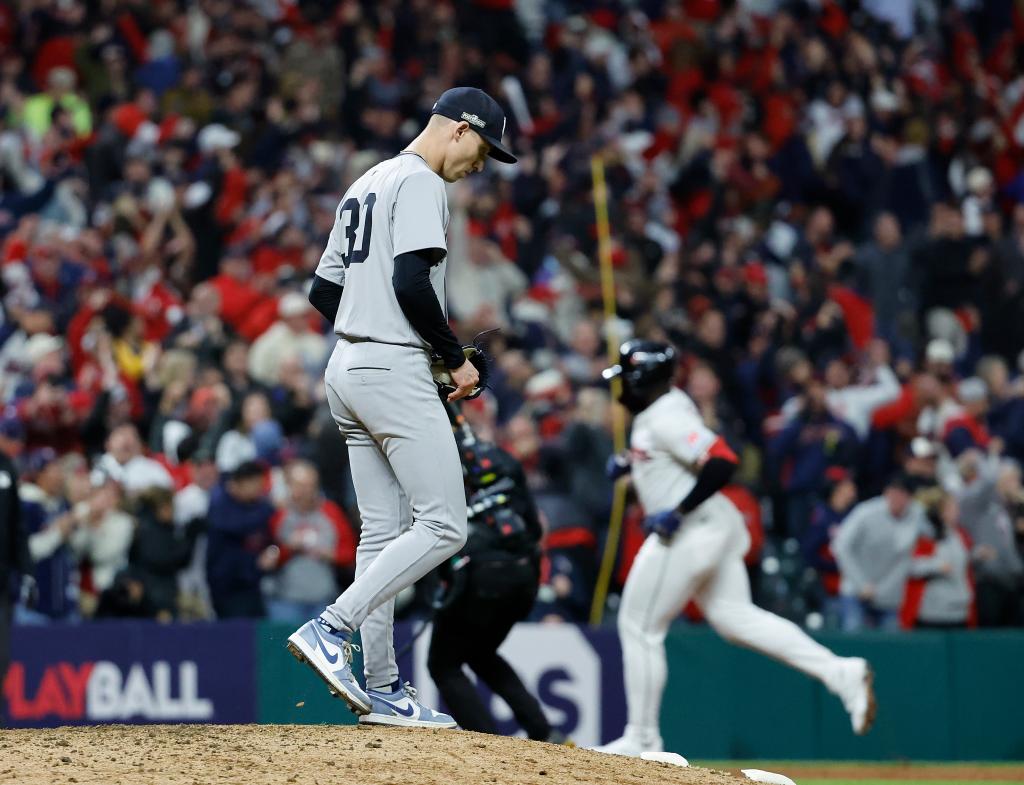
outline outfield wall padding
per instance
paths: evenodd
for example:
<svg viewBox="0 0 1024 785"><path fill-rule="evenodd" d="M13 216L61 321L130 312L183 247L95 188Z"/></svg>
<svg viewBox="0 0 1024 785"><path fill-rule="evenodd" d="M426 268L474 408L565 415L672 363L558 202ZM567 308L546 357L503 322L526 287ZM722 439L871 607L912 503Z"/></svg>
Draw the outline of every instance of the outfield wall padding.
<svg viewBox="0 0 1024 785"><path fill-rule="evenodd" d="M866 656L874 665L880 707L876 727L865 738L854 737L840 702L814 681L761 655L727 644L704 627L680 627L668 635L669 679L661 716L666 748L695 759L1024 760L1024 631L823 634L817 638L840 654ZM12 665L3 684L11 726L33 727L110 722L176 722L353 723L354 718L342 702L330 697L321 681L287 654L283 644L294 626L266 622L172 625L128 621L15 628L12 635ZM616 737L626 718L620 647L615 630L539 624L517 626L502 650L539 698L554 725L587 746ZM439 699L425 667L429 630L399 661L402 676L416 684L424 701L435 705ZM503 733L517 728L503 702L483 691ZM401 623L396 630L396 645L402 649L416 627Z"/></svg>

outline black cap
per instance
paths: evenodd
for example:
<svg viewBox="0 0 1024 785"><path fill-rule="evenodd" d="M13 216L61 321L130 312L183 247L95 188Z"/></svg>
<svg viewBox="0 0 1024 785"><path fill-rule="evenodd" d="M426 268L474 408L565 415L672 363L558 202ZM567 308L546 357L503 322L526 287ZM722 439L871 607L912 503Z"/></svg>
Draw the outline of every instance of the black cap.
<svg viewBox="0 0 1024 785"><path fill-rule="evenodd" d="M265 465L257 460L247 460L238 465L235 469L228 474L230 479L238 481L261 477L265 474Z"/></svg>
<svg viewBox="0 0 1024 785"><path fill-rule="evenodd" d="M432 114L438 114L456 121L466 121L470 126L475 131L491 145L489 156L503 163L514 163L518 160L502 143L501 139L505 128L505 115L499 104L484 91L470 87L457 87L445 91L433 106Z"/></svg>
<svg viewBox="0 0 1024 785"><path fill-rule="evenodd" d="M917 484L914 479L907 472L900 470L888 478L884 488L890 488L899 489L912 494Z"/></svg>

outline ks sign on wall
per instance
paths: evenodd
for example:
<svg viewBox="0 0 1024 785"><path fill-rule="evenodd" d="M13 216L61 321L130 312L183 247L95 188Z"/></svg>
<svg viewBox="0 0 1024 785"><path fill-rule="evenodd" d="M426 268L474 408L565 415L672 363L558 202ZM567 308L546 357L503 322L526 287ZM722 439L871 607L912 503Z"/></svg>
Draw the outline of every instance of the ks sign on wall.
<svg viewBox="0 0 1024 785"><path fill-rule="evenodd" d="M579 745L593 745L609 739L621 732L625 716L620 650L617 638L613 630L586 631L573 625L521 624L515 627L499 651L518 673L529 691L538 698L552 726L569 736ZM429 634L417 640L413 655L414 681L425 705L441 705L441 700L427 669ZM518 726L505 702L478 683L478 687L497 722L499 733L514 733Z"/></svg>

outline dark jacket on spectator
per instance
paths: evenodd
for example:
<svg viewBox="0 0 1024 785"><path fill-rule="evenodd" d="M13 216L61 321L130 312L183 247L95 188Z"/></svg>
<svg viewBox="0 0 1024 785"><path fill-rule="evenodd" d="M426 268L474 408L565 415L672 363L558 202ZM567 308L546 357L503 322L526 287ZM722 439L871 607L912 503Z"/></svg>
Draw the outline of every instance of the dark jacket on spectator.
<svg viewBox="0 0 1024 785"><path fill-rule="evenodd" d="M801 548L805 564L816 570L824 588L829 595L837 595L839 591L840 576L838 566L831 550L832 539L849 510L838 511L825 501L816 506L811 515L808 527L802 537Z"/></svg>
<svg viewBox="0 0 1024 785"><path fill-rule="evenodd" d="M994 402L987 419L988 430L991 435L1001 437L1005 444L1005 453L1019 462L1024 462L1024 397L1014 397L1006 400Z"/></svg>
<svg viewBox="0 0 1024 785"><path fill-rule="evenodd" d="M769 452L781 470L783 487L790 491L814 491L820 488L826 469L833 465L851 466L856 453L857 439L851 427L827 413L809 419L803 416L797 418L782 431L769 445Z"/></svg>
<svg viewBox="0 0 1024 785"><path fill-rule="evenodd" d="M913 256L913 262L920 272L923 286L921 293L921 305L924 311L937 307L956 308L972 300L977 282L968 267L971 245L968 239L942 238L931 239L916 250Z"/></svg>
<svg viewBox="0 0 1024 785"><path fill-rule="evenodd" d="M66 617L74 610L74 603L69 591L72 581L74 566L70 551L57 532L44 535L40 544L49 554L44 556L38 553L33 545L34 571L38 593L35 610L52 618L59 619ZM68 510L67 502L62 499L54 499L46 496L41 489L31 484L24 484L21 489L21 506L22 522L26 538L31 538L47 529L51 521Z"/></svg>
<svg viewBox="0 0 1024 785"><path fill-rule="evenodd" d="M874 308L876 324L880 334L889 339L894 335L899 314L915 307L914 296L908 285L910 273L910 258L904 246L885 251L873 242L864 247L856 256L860 289L870 300Z"/></svg>
<svg viewBox="0 0 1024 785"><path fill-rule="evenodd" d="M252 503L240 503L229 494L223 482L212 490L210 499L207 556L207 578L212 594L235 592L258 588L261 575L257 562L258 555L270 541L270 521L274 514L274 509L268 501L262 500Z"/></svg>
<svg viewBox="0 0 1024 785"><path fill-rule="evenodd" d="M20 219L25 215L41 211L54 195L56 180L49 180L35 193L27 195L19 194L12 188L10 183L4 183L0 181L0 188L0 239L16 227Z"/></svg>
<svg viewBox="0 0 1024 785"><path fill-rule="evenodd" d="M184 527L178 528L172 522L160 522L151 511L141 515L129 556L131 568L135 576L143 582L147 609L152 615L162 611L174 612L177 604L177 573L188 566L201 527L192 522Z"/></svg>

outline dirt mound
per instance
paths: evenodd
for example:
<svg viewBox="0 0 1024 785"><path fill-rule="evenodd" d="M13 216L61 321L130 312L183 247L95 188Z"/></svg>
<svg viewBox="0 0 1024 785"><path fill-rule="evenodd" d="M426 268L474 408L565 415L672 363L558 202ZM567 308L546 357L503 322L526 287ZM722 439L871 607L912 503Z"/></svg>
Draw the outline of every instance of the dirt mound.
<svg viewBox="0 0 1024 785"><path fill-rule="evenodd" d="M337 726L179 726L110 726L4 731L0 736L0 782L21 785L63 785L69 783L116 785L261 785L284 783L319 785L470 785L503 784L555 785L587 783L614 785L735 785L742 781L722 772L608 756L585 750L467 732Z"/></svg>

